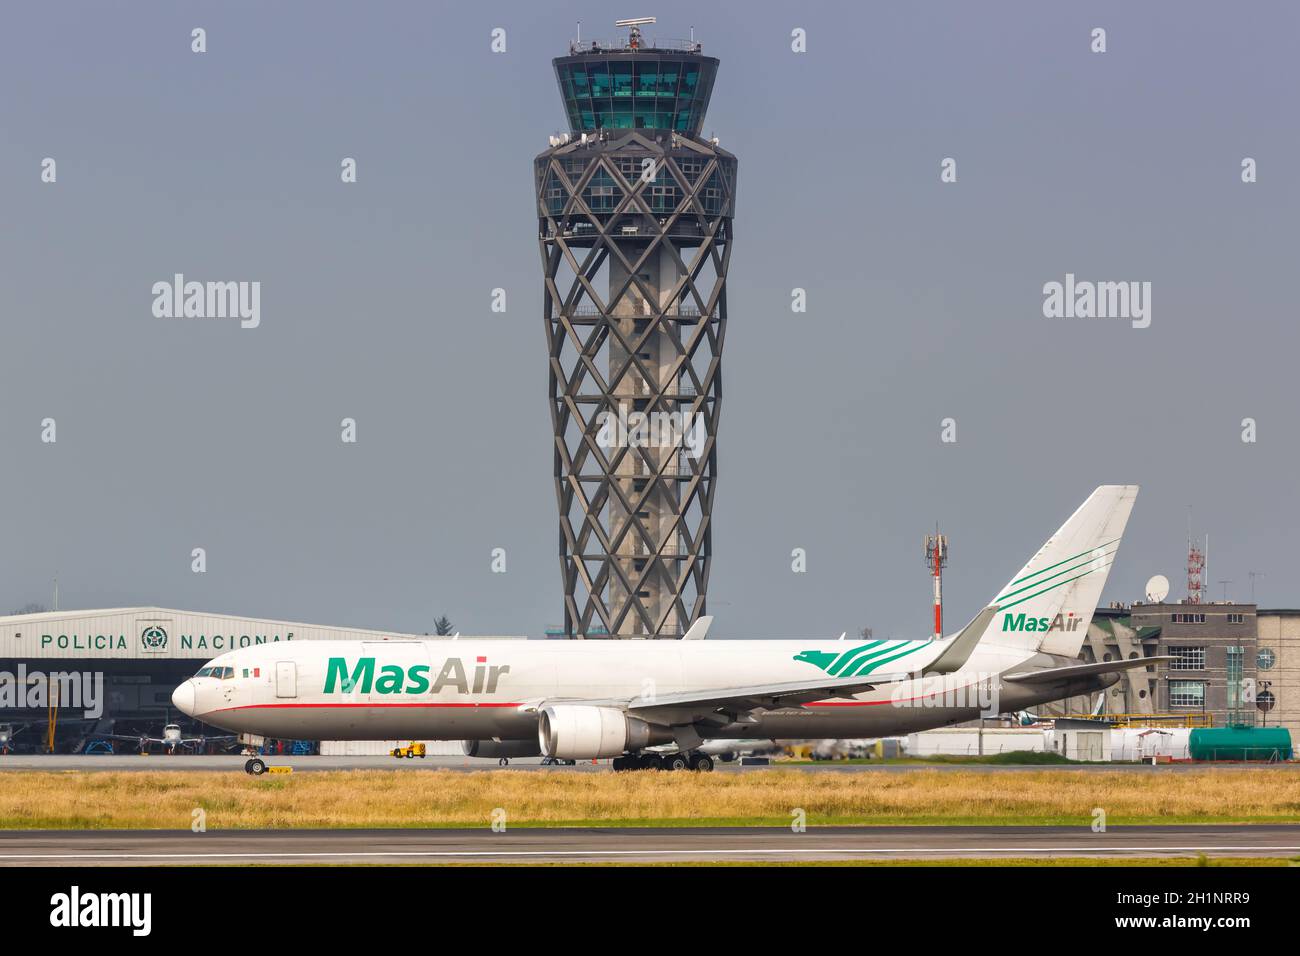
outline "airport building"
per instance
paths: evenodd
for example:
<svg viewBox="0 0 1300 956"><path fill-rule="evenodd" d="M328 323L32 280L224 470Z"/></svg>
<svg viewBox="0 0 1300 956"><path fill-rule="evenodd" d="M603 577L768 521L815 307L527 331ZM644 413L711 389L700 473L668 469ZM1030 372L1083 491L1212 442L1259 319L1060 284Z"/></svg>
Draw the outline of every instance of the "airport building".
<svg viewBox="0 0 1300 956"><path fill-rule="evenodd" d="M701 133L719 64L692 41L643 38L640 28L653 18L619 22L630 31L619 40L576 42L553 65L569 128L534 160L538 237L544 274L543 295L554 440L554 479L560 519L558 542L563 584L564 620L564 638L678 638L705 612L712 548L711 519L717 470L717 429L722 383L720 362L727 320L726 284L735 211L737 159Z"/></svg>
<svg viewBox="0 0 1300 956"><path fill-rule="evenodd" d="M1300 736L1300 610L1257 609L1254 604L1214 603L1141 603L1097 609L1080 655L1084 663L1168 655L1176 660L1126 672L1119 683L1106 690L1105 713L1139 722L1189 726L1224 726L1238 724L1287 727L1295 736ZM1097 701L1096 696L1071 698L1043 709L1046 714L1084 715L1094 710Z"/></svg>
<svg viewBox="0 0 1300 956"><path fill-rule="evenodd" d="M427 635L327 626L149 607L134 607L0 616L0 749L46 751L51 741L59 752L107 751L112 745L110 735L157 735L166 723L178 723L189 733L219 733L187 719L172 708L171 692L204 662L228 651L260 644L299 640L352 640L379 641L423 638Z"/></svg>
<svg viewBox="0 0 1300 956"><path fill-rule="evenodd" d="M1159 631L1156 641L1156 654L1176 658L1161 667L1162 677L1155 685L1156 709L1170 713L1202 713L1212 717L1214 726L1257 722L1254 702L1245 690L1256 674L1256 606L1226 603L1163 603L1133 605L1131 615L1135 626Z"/></svg>
<svg viewBox="0 0 1300 956"><path fill-rule="evenodd" d="M1288 728L1293 739L1300 740L1300 609L1259 609L1256 614L1257 647L1256 656L1256 706L1261 714L1261 721Z"/></svg>

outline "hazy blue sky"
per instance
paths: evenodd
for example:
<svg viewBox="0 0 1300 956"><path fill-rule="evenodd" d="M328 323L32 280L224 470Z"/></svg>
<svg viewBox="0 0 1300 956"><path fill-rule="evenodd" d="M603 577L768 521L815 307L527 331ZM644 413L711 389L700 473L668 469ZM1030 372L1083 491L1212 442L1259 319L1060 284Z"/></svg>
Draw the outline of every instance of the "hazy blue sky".
<svg viewBox="0 0 1300 956"><path fill-rule="evenodd" d="M695 35L722 62L705 128L740 158L739 197L729 299L711 600L717 637L835 634L870 624L882 635L924 636L930 610L920 539L938 521L950 538L949 623L974 613L1098 483L1138 482L1143 488L1105 598L1133 600L1150 574L1166 572L1180 597L1188 505L1211 538L1210 593L1246 599L1254 570L1261 604L1298 606L1297 181L1300 16L1292 3L604 3L10 2L0 13L0 611L48 598L57 572L64 608L144 604L424 632L444 612L467 632L537 634L563 617L531 160L565 122L551 67L582 18L584 36L613 36L616 16L658 15L658 36ZM153 318L151 285L178 272L197 279L262 281L261 326ZM1042 285L1065 276L1152 282L1152 324L1043 318ZM359 183L339 182L343 156L359 160ZM357 419L359 443L340 443L339 420ZM1107 29L1108 53L1089 53L1090 29ZM808 549L808 574L790 572L791 548ZM809 312L791 314L791 288L808 289ZM190 573L191 548L207 548L208 573ZM943 417L958 419L957 444L939 443ZM192 27L208 30L208 53L190 53ZM938 182L943 157L957 159L957 184ZM490 573L492 548L507 548L508 573ZM1259 182L1239 181L1244 156L1258 160ZM508 312L489 311L492 288L508 290ZM40 183L42 158L57 160L57 184ZM1258 419L1258 443L1239 440L1245 416ZM57 419L58 443L40 443L43 418ZM790 52L794 27L808 31L808 53ZM490 52L492 28L507 30L507 53Z"/></svg>

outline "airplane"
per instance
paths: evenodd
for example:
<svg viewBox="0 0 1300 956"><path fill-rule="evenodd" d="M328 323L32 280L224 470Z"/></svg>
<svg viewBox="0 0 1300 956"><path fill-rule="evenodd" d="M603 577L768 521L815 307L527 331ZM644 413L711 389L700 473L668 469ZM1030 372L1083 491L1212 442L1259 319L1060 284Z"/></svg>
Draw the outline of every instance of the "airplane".
<svg viewBox="0 0 1300 956"><path fill-rule="evenodd" d="M100 736L106 739L131 741L136 743L140 753L146 753L153 744L163 745L169 755L175 755L179 748L194 748L201 751L208 742L236 741L235 735L183 737L179 724L167 723L164 728L162 737L153 737L146 735L135 735L105 734Z"/></svg>
<svg viewBox="0 0 1300 956"><path fill-rule="evenodd" d="M0 755L8 755L13 744L13 738L25 728L25 724L16 728L11 724L5 724L0 724Z"/></svg>
<svg viewBox="0 0 1300 956"><path fill-rule="evenodd" d="M1168 660L1161 656L1081 664L1079 653L1139 490L1135 485L1099 486L964 629L938 640L518 641L432 640L310 641L256 645L222 654L174 690L173 703L183 714L236 733L250 749L266 737L301 739L434 739L474 741L478 756L541 756L580 760L613 758L613 769L713 770L713 758L697 749L707 739L793 739L895 736L991 716L1102 689L1117 682L1122 671ZM254 756L243 769L256 776L268 768ZM674 752L658 755L649 749L672 744Z"/></svg>

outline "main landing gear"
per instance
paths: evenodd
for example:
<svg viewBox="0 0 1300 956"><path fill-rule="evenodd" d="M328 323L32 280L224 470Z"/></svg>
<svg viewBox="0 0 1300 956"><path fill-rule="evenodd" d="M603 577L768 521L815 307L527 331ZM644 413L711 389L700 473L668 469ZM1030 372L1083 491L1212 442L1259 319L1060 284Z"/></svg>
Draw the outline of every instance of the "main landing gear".
<svg viewBox="0 0 1300 956"><path fill-rule="evenodd" d="M698 752L678 753L662 755L649 753L630 754L612 759L612 768L616 771L645 770L655 769L668 771L689 770L700 772L711 772L714 768L714 762L710 756Z"/></svg>
<svg viewBox="0 0 1300 956"><path fill-rule="evenodd" d="M259 757L254 757L247 760L244 765L244 771L253 776L259 776L265 774L268 768L265 762Z"/></svg>

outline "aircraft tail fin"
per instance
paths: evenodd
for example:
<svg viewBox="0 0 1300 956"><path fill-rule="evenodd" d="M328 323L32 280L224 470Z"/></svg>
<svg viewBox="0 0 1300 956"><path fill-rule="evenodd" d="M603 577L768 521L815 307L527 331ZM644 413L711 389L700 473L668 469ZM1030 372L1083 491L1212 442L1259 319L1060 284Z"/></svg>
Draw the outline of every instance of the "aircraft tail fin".
<svg viewBox="0 0 1300 956"><path fill-rule="evenodd" d="M998 608L983 637L983 641L1015 649L1077 657L1116 555L1138 491L1137 485L1106 485L1098 487L988 605Z"/></svg>

